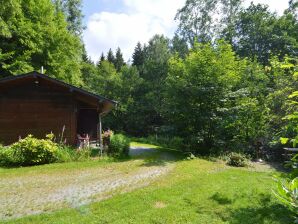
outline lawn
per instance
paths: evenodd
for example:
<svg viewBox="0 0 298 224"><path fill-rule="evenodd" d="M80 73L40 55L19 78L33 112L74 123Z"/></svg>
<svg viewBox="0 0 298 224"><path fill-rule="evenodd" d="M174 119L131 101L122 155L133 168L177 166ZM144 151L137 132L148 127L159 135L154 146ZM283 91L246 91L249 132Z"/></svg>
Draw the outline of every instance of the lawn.
<svg viewBox="0 0 298 224"><path fill-rule="evenodd" d="M2 223L47 223L56 224L71 223L75 224L90 223L213 223L251 223L255 224L276 223L292 223L291 214L281 205L277 202L272 193L274 186L272 175L279 172L266 166L262 166L246 168L232 168L219 161L214 162L202 159L185 160L178 156L167 160L158 158L155 156L150 158L140 157L128 161L110 162L100 162L96 161L79 163L79 168L71 164L59 164L49 165L51 174L59 175L65 167L69 170L96 168L102 169L103 167L117 170L126 169L126 173L131 169L136 169L140 166L149 168L156 167L164 167L169 165L173 167L167 174L158 177L143 187L135 189L129 192L120 192L105 200L71 208L63 208L53 212L28 216L18 219L8 220ZM47 166L24 168L0 171L0 177L13 178L19 174L24 176L28 172L32 174L40 171L41 175L45 174Z"/></svg>

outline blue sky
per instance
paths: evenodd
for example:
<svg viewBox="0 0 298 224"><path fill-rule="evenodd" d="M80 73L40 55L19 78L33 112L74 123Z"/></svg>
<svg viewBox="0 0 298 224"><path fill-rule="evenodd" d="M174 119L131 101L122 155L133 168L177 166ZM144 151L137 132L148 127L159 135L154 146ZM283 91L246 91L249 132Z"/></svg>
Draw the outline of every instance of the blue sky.
<svg viewBox="0 0 298 224"><path fill-rule="evenodd" d="M123 7L122 1L120 0L83 0L83 12L85 16L84 20L85 24L87 23L88 19L89 16L95 13L104 12L102 11L120 12Z"/></svg>
<svg viewBox="0 0 298 224"><path fill-rule="evenodd" d="M172 37L176 29L177 25L173 19L178 9L184 5L185 0L83 0L83 6L84 22L86 29L84 32L83 39L86 46L86 49L93 61L97 61L103 51L105 54L110 48L115 51L116 47L120 47L123 53L125 60L129 60L138 41L145 43L155 34L161 34ZM253 2L258 3L268 4L271 9L279 14L281 14L288 4L288 0L253 0ZM244 6L250 5L251 0L245 0Z"/></svg>

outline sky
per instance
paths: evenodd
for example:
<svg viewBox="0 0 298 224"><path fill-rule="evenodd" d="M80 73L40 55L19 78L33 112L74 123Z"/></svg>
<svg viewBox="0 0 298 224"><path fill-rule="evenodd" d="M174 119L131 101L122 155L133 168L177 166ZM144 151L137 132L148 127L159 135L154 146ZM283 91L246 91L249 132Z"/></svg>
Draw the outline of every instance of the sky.
<svg viewBox="0 0 298 224"><path fill-rule="evenodd" d="M174 33L177 28L177 22L174 21L175 14L179 8L183 7L185 0L83 0L83 5L84 23L86 28L83 34L83 38L88 54L94 62L98 61L102 52L105 54L110 48L115 52L119 46L126 61L129 61L136 45L138 41L143 44L148 42L151 37L156 34L162 34L170 38L174 35ZM283 10L287 8L288 4L288 0L253 0L254 3L260 3L269 5L270 9L277 12L278 14L282 14ZM246 0L243 6L248 6L252 0Z"/></svg>

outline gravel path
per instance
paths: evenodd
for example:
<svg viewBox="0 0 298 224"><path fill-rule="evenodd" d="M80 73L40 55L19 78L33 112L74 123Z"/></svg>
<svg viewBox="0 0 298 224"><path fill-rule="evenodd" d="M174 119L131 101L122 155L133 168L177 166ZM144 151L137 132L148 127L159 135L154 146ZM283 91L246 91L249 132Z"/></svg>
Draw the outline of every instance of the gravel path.
<svg viewBox="0 0 298 224"><path fill-rule="evenodd" d="M147 185L155 179L167 173L173 168L172 164L166 162L162 164L155 163L148 165L144 162L147 155L152 156L157 150L146 148L131 148L130 155L136 159L125 162L122 162L121 165L115 167L108 165L105 167L94 167L81 169L69 170L58 173L30 175L26 175L3 178L0 179L0 219L6 219L20 217L27 215L53 211L58 209L70 207L78 207L88 203L105 199L116 193L128 192ZM163 160L166 156L161 154Z"/></svg>

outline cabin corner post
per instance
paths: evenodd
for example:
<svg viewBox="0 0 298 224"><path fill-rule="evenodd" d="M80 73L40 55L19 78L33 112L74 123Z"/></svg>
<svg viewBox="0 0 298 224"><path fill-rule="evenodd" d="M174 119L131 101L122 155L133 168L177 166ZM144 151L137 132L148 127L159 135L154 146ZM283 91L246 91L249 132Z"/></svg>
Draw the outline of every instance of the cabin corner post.
<svg viewBox="0 0 298 224"><path fill-rule="evenodd" d="M101 114L99 114L99 118L98 120L99 124L98 125L99 129L98 127L99 131L98 129L99 133L99 142L100 152L100 156L102 156L103 150L103 146L102 131L102 125Z"/></svg>

